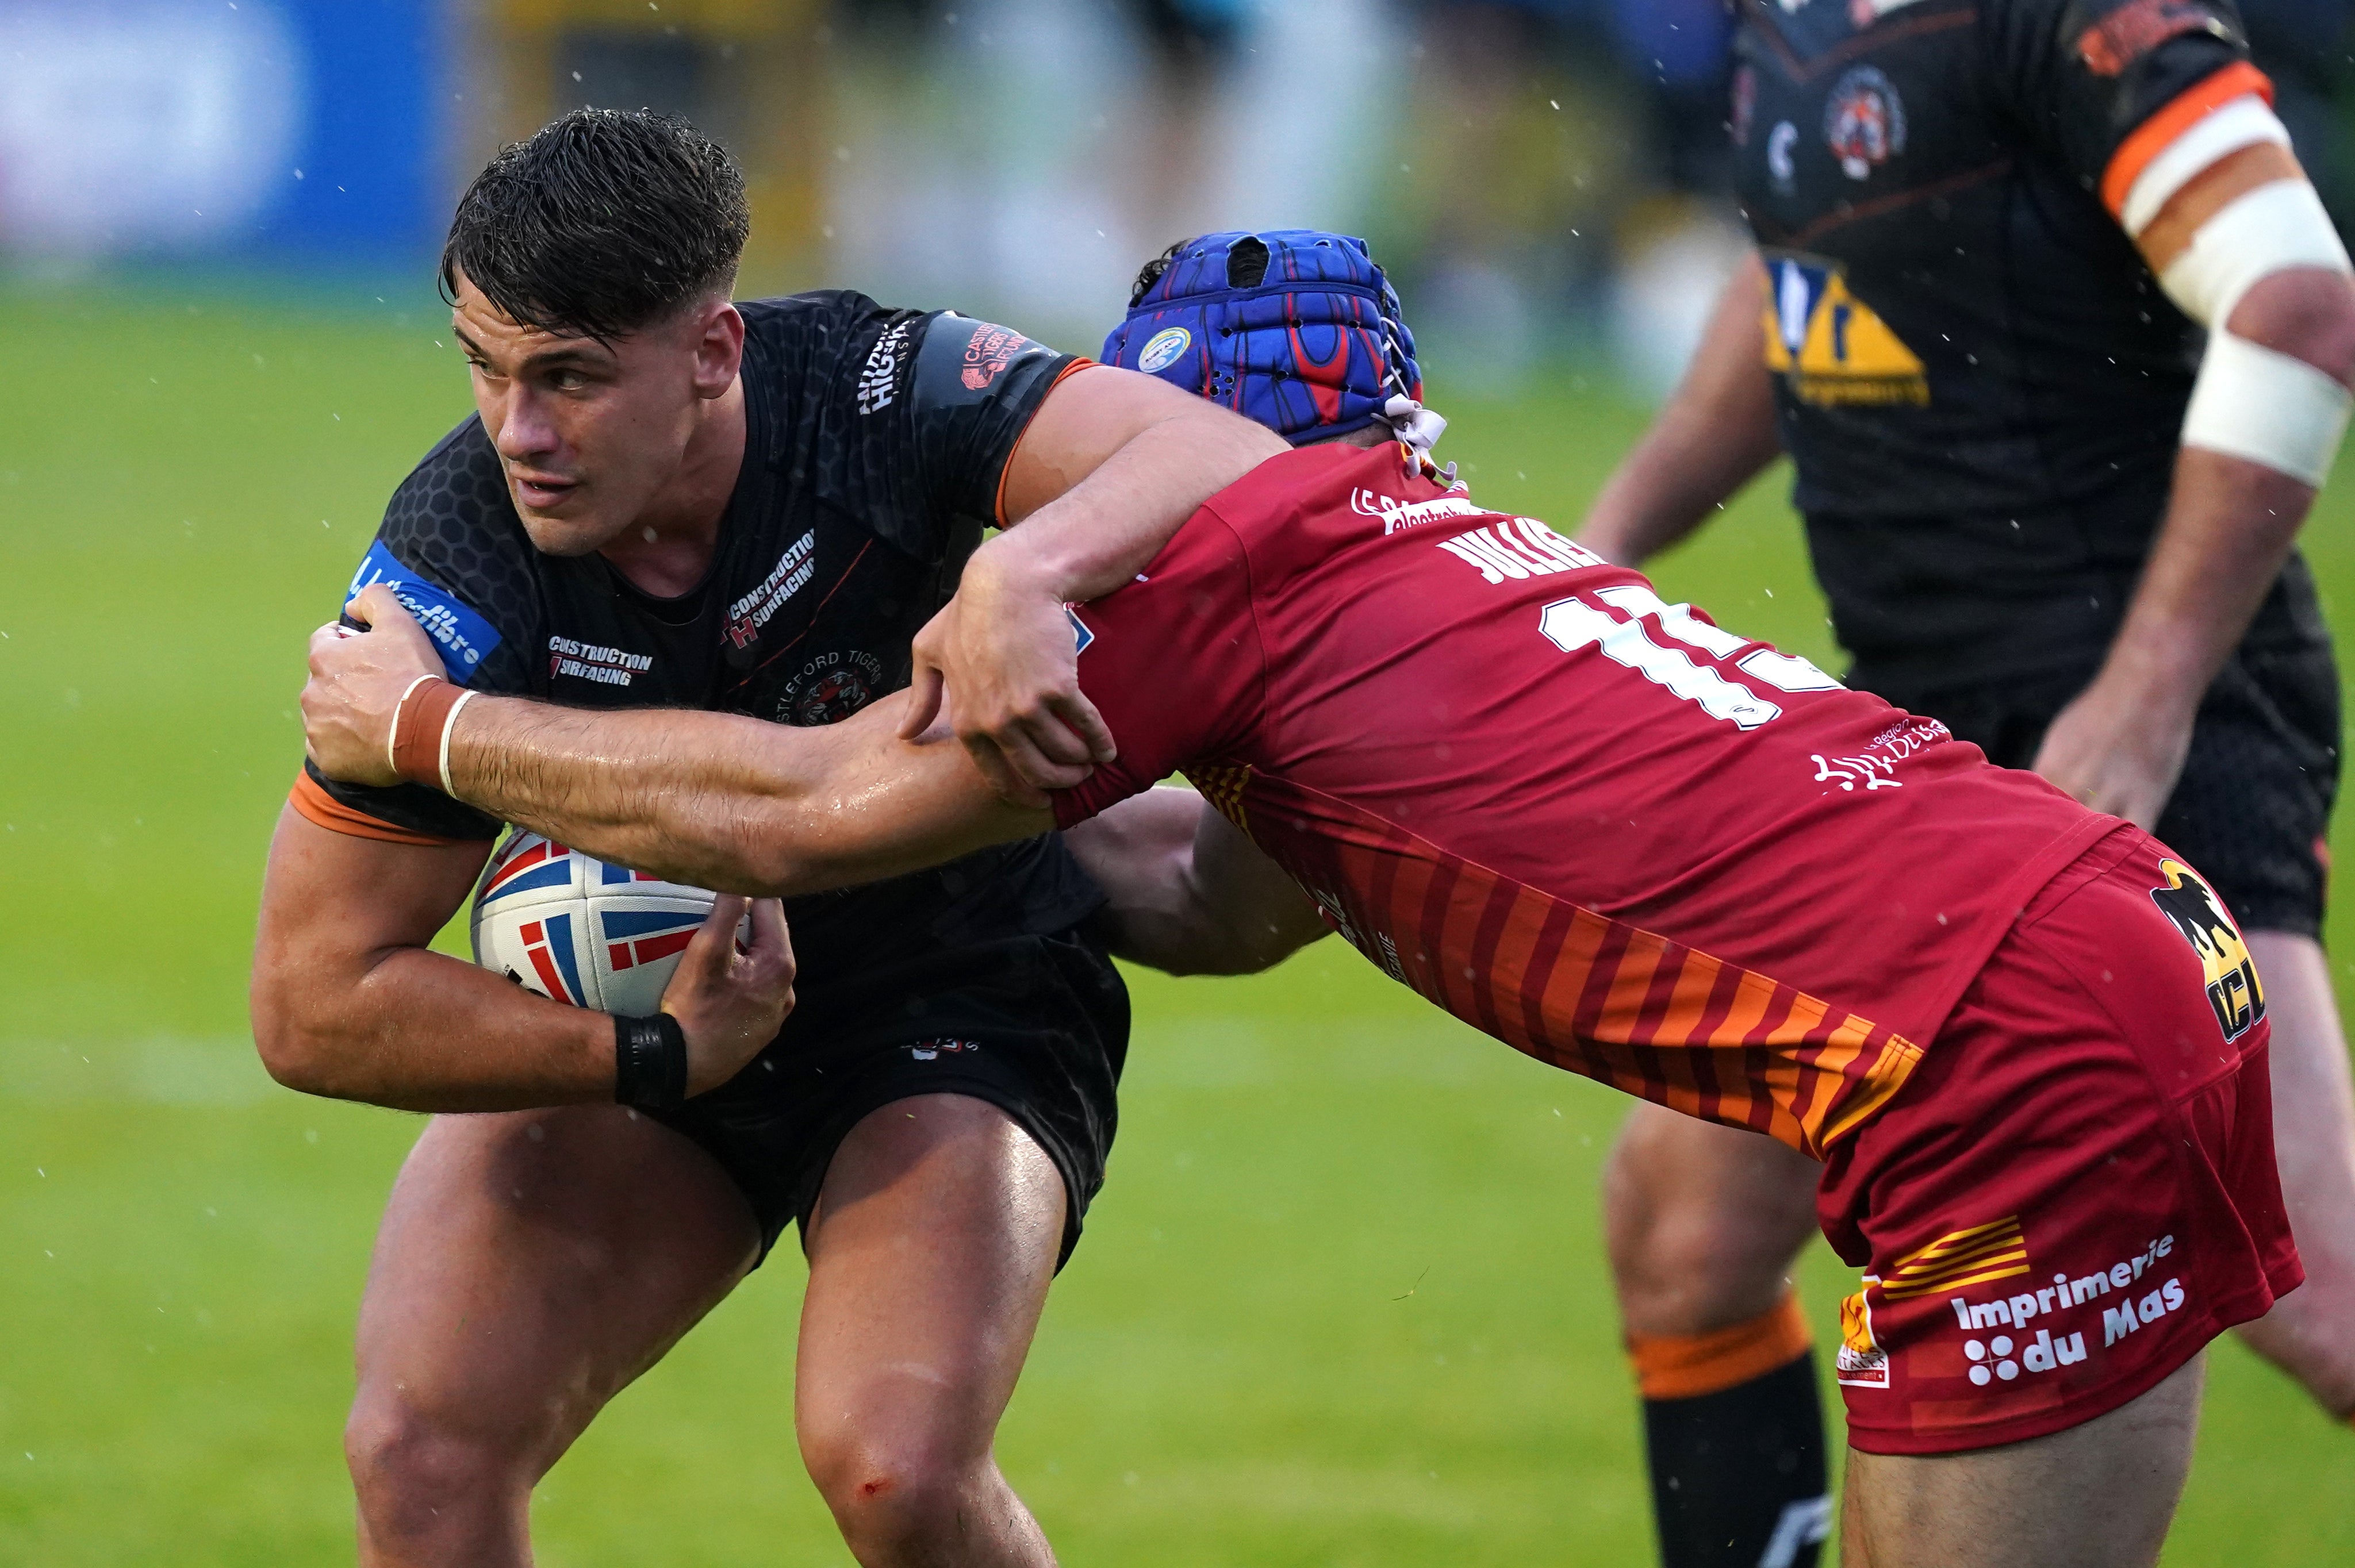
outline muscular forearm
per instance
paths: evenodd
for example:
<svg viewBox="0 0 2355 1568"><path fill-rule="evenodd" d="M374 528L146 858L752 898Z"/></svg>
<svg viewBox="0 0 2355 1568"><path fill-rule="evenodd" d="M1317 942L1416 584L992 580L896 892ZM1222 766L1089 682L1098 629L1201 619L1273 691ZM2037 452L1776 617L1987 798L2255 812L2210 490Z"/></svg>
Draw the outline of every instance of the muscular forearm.
<svg viewBox="0 0 2355 1568"><path fill-rule="evenodd" d="M303 1065L280 1073L281 1080L309 1093L423 1113L478 1112L613 1100L615 1082L615 1033L612 1016L549 1001L498 975L446 955L411 947L382 953L361 971L329 964L304 968L288 1011L292 1037L282 1046Z"/></svg>
<svg viewBox="0 0 2355 1568"><path fill-rule="evenodd" d="M1189 400L1133 435L1099 462L1083 446L1067 455L1041 452L1024 464L1024 484L1055 497L1029 511L1015 498L1008 509L1020 524L983 546L965 568L960 593L1027 588L1062 601L1080 602L1111 592L1141 571L1204 502L1287 446L1273 431L1215 408Z"/></svg>
<svg viewBox="0 0 2355 1568"><path fill-rule="evenodd" d="M464 896L487 845L405 846L351 840L306 821L289 808L273 838L260 915L250 1002L257 1048L274 1078L303 1092L420 1111L474 1111L608 1100L614 1091L615 1045L612 1018L551 1001L463 960L429 951L424 945Z"/></svg>
<svg viewBox="0 0 2355 1568"><path fill-rule="evenodd" d="M1607 481L1579 531L1580 542L1615 561L1636 565L1686 536L1781 453L1770 376L1763 363L1760 322L1765 285L1764 269L1753 253L1726 286L1687 375L1644 438Z"/></svg>
<svg viewBox="0 0 2355 1568"><path fill-rule="evenodd" d="M2150 707L2189 717L2243 634L2284 566L2312 501L2314 492L2293 478L2239 458L2188 448L2179 455L2170 510L2107 658L2101 679L2133 686Z"/></svg>
<svg viewBox="0 0 2355 1568"><path fill-rule="evenodd" d="M954 742L896 739L897 695L839 725L799 729L731 715L680 710L595 713L514 699L480 699L466 705L453 720L449 745L451 782L459 799L594 855L715 891L792 896L863 883L945 862L987 843L1019 838L1052 826L1051 813L1010 808L996 800Z"/></svg>

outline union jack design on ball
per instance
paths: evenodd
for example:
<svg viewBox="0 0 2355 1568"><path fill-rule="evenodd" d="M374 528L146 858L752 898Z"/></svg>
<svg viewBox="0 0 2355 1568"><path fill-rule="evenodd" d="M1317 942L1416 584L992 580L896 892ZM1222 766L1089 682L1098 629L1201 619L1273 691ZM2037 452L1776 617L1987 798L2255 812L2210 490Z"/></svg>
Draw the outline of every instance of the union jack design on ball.
<svg viewBox="0 0 2355 1568"><path fill-rule="evenodd" d="M608 910L600 912L599 920L612 971L618 972L682 953L703 921L701 916L690 912L665 910L650 911Z"/></svg>
<svg viewBox="0 0 2355 1568"><path fill-rule="evenodd" d="M545 841L520 839L514 841L521 851L494 868L479 896L485 904L527 891L570 885L573 872L570 851L567 847Z"/></svg>
<svg viewBox="0 0 2355 1568"><path fill-rule="evenodd" d="M570 913L551 915L522 925L517 932L525 944L527 956L548 995L581 1007L588 1004L576 959Z"/></svg>

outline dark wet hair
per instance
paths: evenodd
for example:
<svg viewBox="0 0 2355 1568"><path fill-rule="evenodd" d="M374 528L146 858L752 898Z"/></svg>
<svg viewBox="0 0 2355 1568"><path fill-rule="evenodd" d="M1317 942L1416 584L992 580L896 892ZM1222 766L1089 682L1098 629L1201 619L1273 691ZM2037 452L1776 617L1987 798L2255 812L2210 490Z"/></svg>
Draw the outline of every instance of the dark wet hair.
<svg viewBox="0 0 2355 1568"><path fill-rule="evenodd" d="M526 141L504 147L469 186L458 205L441 260L440 288L453 303L461 270L491 302L520 324L559 334L610 339L645 328L692 300L730 287L751 227L742 173L722 147L681 118L650 112L584 108L567 112Z"/></svg>
<svg viewBox="0 0 2355 1568"><path fill-rule="evenodd" d="M1231 247L1227 260L1229 288L1254 288L1263 281L1271 258L1267 245L1255 236L1246 236ZM1197 242L1190 238L1174 242L1165 251L1144 265L1135 281L1129 302L1131 308L1136 308L1187 247Z"/></svg>

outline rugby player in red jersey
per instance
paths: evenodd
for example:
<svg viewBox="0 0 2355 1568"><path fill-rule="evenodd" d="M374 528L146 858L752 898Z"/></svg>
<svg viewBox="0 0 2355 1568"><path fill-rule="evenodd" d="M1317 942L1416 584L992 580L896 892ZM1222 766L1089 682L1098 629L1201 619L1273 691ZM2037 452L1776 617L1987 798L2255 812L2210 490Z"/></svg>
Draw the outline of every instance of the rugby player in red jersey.
<svg viewBox="0 0 2355 1568"><path fill-rule="evenodd" d="M2193 0L1921 0L1907 5L1742 6L1732 119L1737 185L1760 251L1729 290L1685 384L1599 497L1578 537L1604 556L1636 566L1693 530L1774 456L1789 452L1814 563L1852 664L1845 678L2157 834L2202 870L2247 937L2266 986L2282 1179L2309 1279L2244 1336L2340 1421L2355 1414L2355 1094L2320 933L2340 733L2337 669L2312 578L2291 544L2338 446L2355 357L2355 295L2345 254L2293 156L2231 5ZM1713 1562L1745 1495L1797 1497L1768 1463L1771 1432L1820 1429L1806 1340L1785 1279L1808 1229L1813 1168L1778 1150L1639 1107L1609 1167L1610 1236L1654 1449L1654 1484L1670 1568Z"/></svg>
<svg viewBox="0 0 2355 1568"><path fill-rule="evenodd" d="M1486 513L1391 430L1421 421L1378 400L1388 419L1269 461L1198 511L1131 582L1072 612L1079 674L1119 751L1045 806L1004 800L954 743L900 737L902 698L823 730L794 733L719 714L590 713L444 691L430 647L389 596L363 595L368 635L315 639L305 732L322 770L355 783L419 782L612 858L705 886L791 894L863 883L1101 812L1178 768L1380 968L1460 1017L1528 1053L1685 1114L1765 1136L1824 1165L1817 1208L1827 1236L1868 1278L1846 1310L1856 1354L1845 1539L1852 1561L1873 1564L2152 1563L2190 1461L2203 1345L2299 1282L2273 1165L2262 1002L2240 936L2198 874L2142 832L1790 656L1728 631L1532 520ZM1289 336L1286 321L1220 316L1209 304L1202 327ZM1273 926L1296 919L1299 891L1260 885ZM1384 327L1377 293L1361 331L1375 354Z"/></svg>

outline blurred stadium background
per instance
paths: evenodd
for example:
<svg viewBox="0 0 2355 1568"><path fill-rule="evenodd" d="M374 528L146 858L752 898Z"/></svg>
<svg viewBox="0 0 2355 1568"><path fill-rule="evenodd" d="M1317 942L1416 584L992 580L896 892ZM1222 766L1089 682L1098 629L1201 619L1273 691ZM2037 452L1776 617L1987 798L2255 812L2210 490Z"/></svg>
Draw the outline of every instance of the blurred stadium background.
<svg viewBox="0 0 2355 1568"><path fill-rule="evenodd" d="M0 0L0 1562L283 1565L349 1561L349 1501L338 1455L352 1318L378 1208L416 1121L277 1091L251 1058L242 997L261 850L301 746L293 711L305 632L329 613L393 483L468 404L430 278L449 201L490 149L575 102L672 109L720 134L752 174L757 210L746 292L851 284L898 303L959 306L1083 352L1118 315L1135 266L1171 239L1207 228L1314 224L1367 233L1403 289L1454 455L1484 498L1571 525L1676 371L1740 239L1721 194L1725 17L1718 0ZM1639 1563L1651 1550L1634 1414L1596 1236L1594 1174L1621 1108L1612 1097L1470 1035L1329 943L1259 981L1136 981L1139 1023L1113 1179L1050 1314L1001 1441L1006 1464L1070 1562L1175 1564ZM790 1423L791 1334L801 1272L787 1251L607 1415L541 1491L542 1561L832 1564L848 1560L796 1460ZM2355 1561L2355 1443L2234 1345L2224 1345L2171 1564ZM1748 630L1835 659L1779 477L1659 576ZM2339 202L2347 3L2246 0L2307 159ZM2307 533L2330 602L2355 603L2355 493L2342 476ZM1819 1247L1803 1284L1822 1333L1846 1278Z"/></svg>

